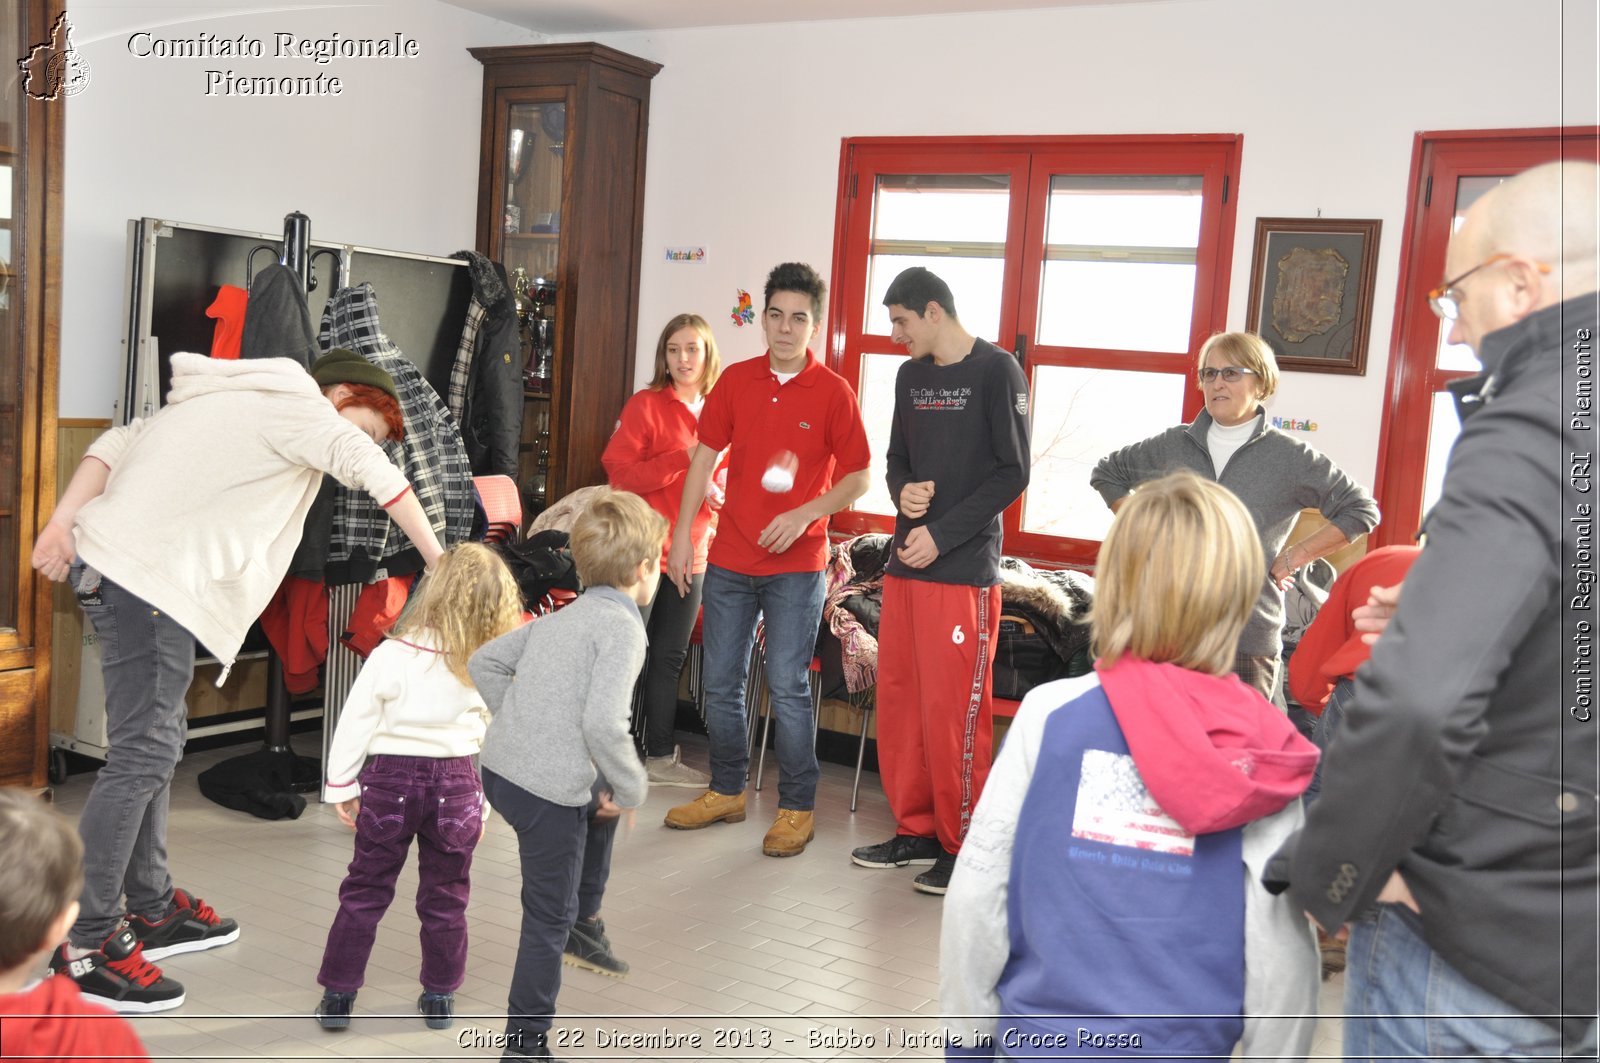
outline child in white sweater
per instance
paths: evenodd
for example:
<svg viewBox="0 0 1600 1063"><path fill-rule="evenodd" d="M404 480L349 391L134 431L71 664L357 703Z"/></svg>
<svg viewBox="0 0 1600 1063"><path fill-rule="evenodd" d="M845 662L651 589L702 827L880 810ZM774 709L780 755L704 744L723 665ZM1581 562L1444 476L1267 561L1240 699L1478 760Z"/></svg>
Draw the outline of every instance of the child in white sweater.
<svg viewBox="0 0 1600 1063"><path fill-rule="evenodd" d="M324 1029L347 1028L379 923L390 902L413 839L418 842L419 876L417 910L423 929L420 1010L430 1028L447 1029L453 1021L453 993L463 982L467 948L466 912L472 855L484 829L485 806L474 757L480 750L491 714L467 673L468 658L483 644L515 628L522 620L522 596L501 558L478 543L455 546L430 570L405 617L368 659L346 699L327 757L327 784L341 820L356 831L354 856L340 890L340 907L331 926L318 981L326 990L315 1014Z"/></svg>

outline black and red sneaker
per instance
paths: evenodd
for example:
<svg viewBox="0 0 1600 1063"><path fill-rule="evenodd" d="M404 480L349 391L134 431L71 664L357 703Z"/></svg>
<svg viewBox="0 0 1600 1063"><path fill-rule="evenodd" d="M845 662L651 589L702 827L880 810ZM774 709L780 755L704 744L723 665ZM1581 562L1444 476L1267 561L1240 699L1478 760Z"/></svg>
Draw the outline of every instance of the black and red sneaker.
<svg viewBox="0 0 1600 1063"><path fill-rule="evenodd" d="M176 981L165 977L160 969L145 958L141 944L127 925L123 924L96 950L78 958L68 958L66 944L57 948L50 958L49 965L53 975L72 979L86 999L123 1013L148 1013L179 1008L185 1001L185 988Z"/></svg>
<svg viewBox="0 0 1600 1063"><path fill-rule="evenodd" d="M220 917L210 905L178 888L174 893L174 909L161 921L150 921L140 916L129 914L128 925L143 946L145 956L152 960L178 954L201 951L231 943L239 937L239 927L235 920Z"/></svg>

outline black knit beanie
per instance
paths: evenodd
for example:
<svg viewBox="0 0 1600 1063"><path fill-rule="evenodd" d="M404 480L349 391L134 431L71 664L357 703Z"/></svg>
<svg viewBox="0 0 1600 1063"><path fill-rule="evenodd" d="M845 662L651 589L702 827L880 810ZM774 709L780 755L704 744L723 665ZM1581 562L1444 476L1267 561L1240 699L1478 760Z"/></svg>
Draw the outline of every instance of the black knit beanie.
<svg viewBox="0 0 1600 1063"><path fill-rule="evenodd" d="M341 348L335 348L315 361L309 371L319 386L325 389L337 384L363 384L376 387L385 392L399 402L399 395L392 379L388 373L354 352Z"/></svg>

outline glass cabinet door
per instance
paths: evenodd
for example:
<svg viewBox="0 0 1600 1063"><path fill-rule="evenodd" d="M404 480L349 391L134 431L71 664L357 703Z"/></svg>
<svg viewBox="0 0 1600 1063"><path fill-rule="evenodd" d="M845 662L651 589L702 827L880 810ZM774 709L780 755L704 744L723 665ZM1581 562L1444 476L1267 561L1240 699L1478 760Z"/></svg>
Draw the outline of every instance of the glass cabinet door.
<svg viewBox="0 0 1600 1063"><path fill-rule="evenodd" d="M563 182L567 143L567 107L564 98L537 102L514 101L508 104L502 138L504 167L500 217L501 260L516 292L523 339L525 409L519 455L519 477L525 512L531 516L544 509L550 500L552 398L556 390L558 281L562 223Z"/></svg>
<svg viewBox="0 0 1600 1063"><path fill-rule="evenodd" d="M503 262L509 273L522 267L530 278L544 277L554 280L558 263L567 108L564 101L540 103L515 103L510 106L504 139L505 171L502 228Z"/></svg>

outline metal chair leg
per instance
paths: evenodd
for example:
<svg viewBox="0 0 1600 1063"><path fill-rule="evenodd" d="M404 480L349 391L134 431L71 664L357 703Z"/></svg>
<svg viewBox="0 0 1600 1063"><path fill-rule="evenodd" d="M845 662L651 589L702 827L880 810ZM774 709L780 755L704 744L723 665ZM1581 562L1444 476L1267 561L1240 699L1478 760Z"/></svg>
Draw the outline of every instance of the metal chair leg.
<svg viewBox="0 0 1600 1063"><path fill-rule="evenodd" d="M752 647L747 679L745 700L747 732L747 778L750 773L748 768L749 762L755 757L755 741L758 719L762 714L763 705L764 673L764 654L759 639Z"/></svg>
<svg viewBox="0 0 1600 1063"><path fill-rule="evenodd" d="M813 746L815 749L820 729L820 710L822 699L821 678L819 669L812 669L808 674L813 712Z"/></svg>
<svg viewBox="0 0 1600 1063"><path fill-rule="evenodd" d="M689 694L703 723L705 719L705 693L702 674L703 660L703 646L698 643L690 645L687 660Z"/></svg>
<svg viewBox="0 0 1600 1063"><path fill-rule="evenodd" d="M764 771L764 764L773 717L773 711L770 689L767 695L756 770L753 788L757 793L761 790Z"/></svg>
<svg viewBox="0 0 1600 1063"><path fill-rule="evenodd" d="M862 705L862 720L859 745L853 784L850 810L853 814L857 808L859 789L864 762L864 755L867 742L867 734L872 704L865 701Z"/></svg>

